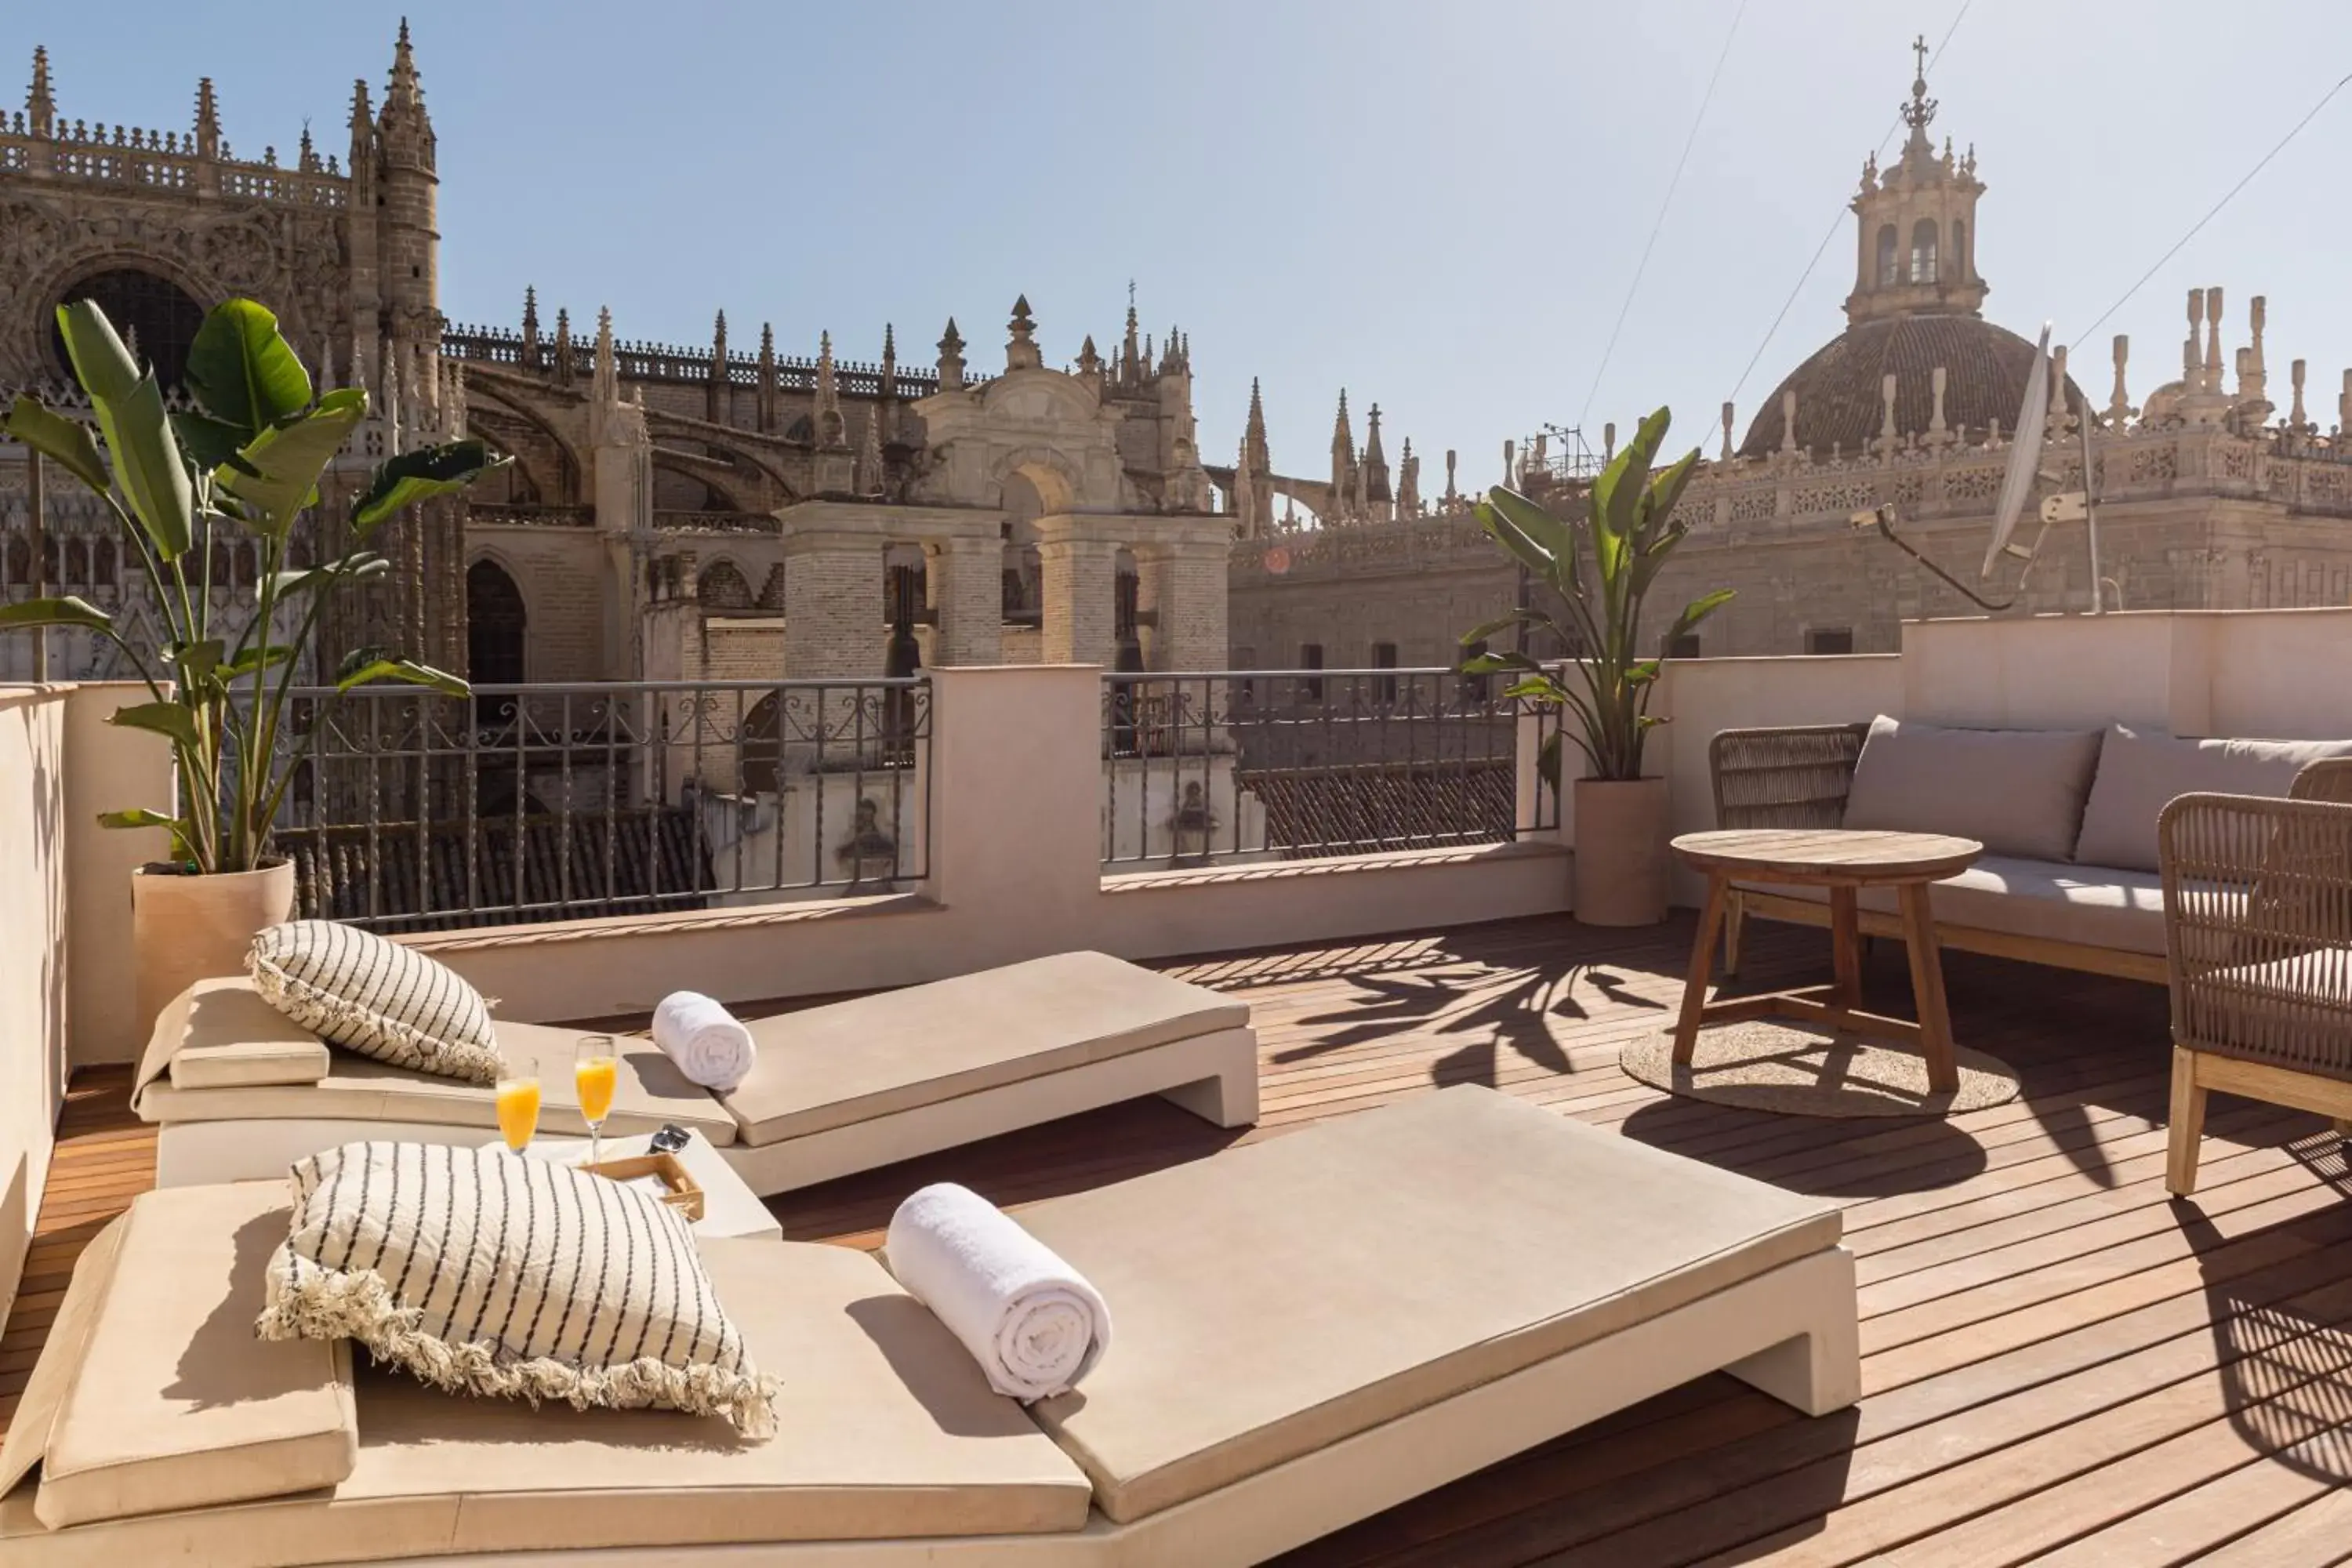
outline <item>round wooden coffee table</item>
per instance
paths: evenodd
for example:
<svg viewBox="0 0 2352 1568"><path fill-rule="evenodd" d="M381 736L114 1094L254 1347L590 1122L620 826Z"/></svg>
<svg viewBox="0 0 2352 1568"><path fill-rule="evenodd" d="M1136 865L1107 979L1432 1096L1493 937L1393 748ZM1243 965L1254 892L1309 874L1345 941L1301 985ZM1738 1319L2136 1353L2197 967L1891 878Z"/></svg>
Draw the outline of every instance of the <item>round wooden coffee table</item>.
<svg viewBox="0 0 2352 1568"><path fill-rule="evenodd" d="M1769 1016L1785 1016L1887 1037L1917 1047L1926 1059L1931 1090L1952 1093L1958 1084L1928 885L1965 869L1984 851L1978 841L1937 834L1842 829L1756 829L1689 834L1673 839L1673 848L1694 868L1707 874L1708 884L1675 1034L1673 1060L1682 1066L1692 1061L1699 1028L1706 1024ZM1831 984L1709 1002L1706 998L1731 885L1734 881L1822 887L1828 889L1835 979ZM1895 888L1919 1019L1916 1023L1861 1011L1857 892L1874 885Z"/></svg>

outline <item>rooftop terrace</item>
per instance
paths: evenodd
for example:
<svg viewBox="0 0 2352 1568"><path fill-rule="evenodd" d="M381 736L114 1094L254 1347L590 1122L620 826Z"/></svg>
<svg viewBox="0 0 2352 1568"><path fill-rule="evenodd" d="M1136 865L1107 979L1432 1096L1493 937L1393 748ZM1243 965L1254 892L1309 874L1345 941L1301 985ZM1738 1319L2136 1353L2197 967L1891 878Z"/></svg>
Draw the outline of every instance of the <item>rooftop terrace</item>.
<svg viewBox="0 0 2352 1568"><path fill-rule="evenodd" d="M1828 1121L1768 1115L1670 1099L1620 1072L1618 1048L1662 1023L1679 994L1691 921L1617 935L1550 916L1366 941L1308 943L1162 963L1171 972L1249 998L1261 1036L1265 1120L1254 1131L1226 1133L1157 1100L1089 1114L772 1201L788 1236L870 1247L899 1195L948 1173L1007 1205L1085 1188L1458 1081L1486 1083L1623 1135L1845 1205L1848 1243L1860 1257L1864 1402L1857 1409L1811 1421L1725 1374L1703 1379L1292 1554L1299 1565L1751 1563L2231 1563L2274 1568L2343 1562L2352 1538L2352 1217L2343 1152L2317 1118L2234 1100L2212 1118L2203 1182L2193 1205L2168 1204L2163 1185L2166 1003L2160 989L1953 953L1948 966L1956 1033L2021 1070L2022 1100L1946 1121ZM5 1426L81 1245L152 1180L152 1131L128 1115L121 1068L80 1071L69 1093L22 1285L0 1345L0 1429ZM1743 985L1762 988L1820 975L1827 963L1819 934L1770 927L1751 938ZM1883 950L1868 966L1867 991L1897 1011L1908 1001L1900 953Z"/></svg>

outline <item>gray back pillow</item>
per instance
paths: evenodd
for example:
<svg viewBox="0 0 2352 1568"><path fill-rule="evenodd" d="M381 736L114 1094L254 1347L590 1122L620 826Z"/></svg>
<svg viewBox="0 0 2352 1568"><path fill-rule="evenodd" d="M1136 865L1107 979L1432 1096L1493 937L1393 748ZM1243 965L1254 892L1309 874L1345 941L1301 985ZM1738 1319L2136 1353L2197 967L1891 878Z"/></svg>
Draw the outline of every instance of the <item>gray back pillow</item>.
<svg viewBox="0 0 2352 1568"><path fill-rule="evenodd" d="M2180 795L2203 792L2273 797L2286 797L2298 770L2314 760L2352 756L2352 741L2190 740L2112 725L2104 736L2098 766L2084 814L2075 858L2087 864L2147 871L2158 870L2158 818L2165 805Z"/></svg>
<svg viewBox="0 0 2352 1568"><path fill-rule="evenodd" d="M2061 861L2072 858L2101 742L2100 732L1948 729L1880 716L1874 720L1856 766L1843 820L1844 827L1941 833L1980 841L1989 854Z"/></svg>

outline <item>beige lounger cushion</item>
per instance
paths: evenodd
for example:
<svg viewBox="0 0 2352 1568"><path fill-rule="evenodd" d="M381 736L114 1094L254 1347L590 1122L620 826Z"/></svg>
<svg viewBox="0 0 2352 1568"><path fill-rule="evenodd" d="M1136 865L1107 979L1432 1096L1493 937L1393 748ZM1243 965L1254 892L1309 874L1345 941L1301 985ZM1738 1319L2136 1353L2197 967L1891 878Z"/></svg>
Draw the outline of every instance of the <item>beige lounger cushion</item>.
<svg viewBox="0 0 2352 1568"><path fill-rule="evenodd" d="M375 1141L345 1144L294 1162L292 1219L267 1269L266 1304L255 1327L268 1340L358 1340L379 1363L397 1365L447 1393L627 1410L655 1406L722 1417L752 1436L773 1429L772 1387L752 1363L740 1332L703 1270L688 1221L675 1208L631 1186L551 1162L517 1159L501 1143L481 1149Z"/></svg>
<svg viewBox="0 0 2352 1568"><path fill-rule="evenodd" d="M1019 1220L1091 1279L1118 1315L1118 1342L1083 1387L1032 1409L1096 1483L1097 1506L1115 1521L1149 1515L1835 1245L1842 1228L1836 1205L1794 1194L1591 1128L1486 1089L1465 1085L1124 1183L1024 1208Z"/></svg>
<svg viewBox="0 0 2352 1568"><path fill-rule="evenodd" d="M254 1336L251 1321L270 1247L285 1233L289 1200L278 1183L160 1190L139 1197L125 1216L114 1258L94 1260L99 1287L81 1346L47 1434L35 1512L49 1527L230 1502L333 1485L351 1473L358 1446L348 1345L342 1342L264 1342Z"/></svg>
<svg viewBox="0 0 2352 1568"><path fill-rule="evenodd" d="M494 1084L502 1070L487 1002L469 984L430 955L338 921L310 920L288 922L263 931L255 938L247 965L265 1001L330 1042L394 1066L478 1084Z"/></svg>
<svg viewBox="0 0 2352 1568"><path fill-rule="evenodd" d="M328 1075L330 1053L324 1043L313 1037L308 1039L246 1040L183 1050L172 1058L169 1068L172 1086L185 1090L315 1084Z"/></svg>
<svg viewBox="0 0 2352 1568"><path fill-rule="evenodd" d="M2001 932L2021 937L2160 956L2168 951L2161 880L2158 873L1986 855L1963 872L1930 886L1930 906L1938 923ZM1757 883L1738 885L1758 892L1826 903L1825 889ZM1864 909L1893 913L1897 908L1895 889L1883 887L1861 889L1857 902Z"/></svg>
<svg viewBox="0 0 2352 1568"><path fill-rule="evenodd" d="M604 1413L447 1398L394 1373L364 1370L359 1377L360 1452L351 1476L328 1494L91 1530L85 1538L0 1539L0 1560L14 1547L58 1547L57 1559L98 1567L169 1560L210 1564L343 1562L404 1556L628 1546L655 1549L735 1542L838 1541L1077 1531L1087 1523L1091 1489L1085 1477L1013 1402L991 1394L969 1354L866 1254L836 1247L748 1240L705 1240L704 1265L762 1362L791 1369L779 1395L779 1432L763 1444L738 1440L723 1424L665 1412ZM15 1537L28 1524L12 1500L0 1505L0 1531Z"/></svg>
<svg viewBox="0 0 2352 1568"><path fill-rule="evenodd" d="M1079 951L755 1021L749 1025L758 1047L757 1065L723 1102L740 1124L743 1143L760 1145L857 1123L1175 1041L1248 1025L1248 1005L1098 952Z"/></svg>
<svg viewBox="0 0 2352 1568"><path fill-rule="evenodd" d="M312 1119L362 1122L401 1122L480 1128L486 1142L497 1130L494 1089L403 1069L338 1049L329 1052L325 1077L306 1084L258 1084L191 1090L169 1070L181 1055L204 1054L253 1040L295 1042L301 1037L259 998L249 978L201 981L161 1014L141 1071L134 1108L149 1121ZM615 1136L653 1131L670 1121L700 1132L717 1147L735 1142L736 1122L708 1092L694 1086L649 1041L623 1039L614 1100L604 1131ZM499 1020L494 1026L501 1055L518 1074L537 1074L542 1086L541 1133L553 1136L585 1136L574 1084L573 1058L582 1031Z"/></svg>

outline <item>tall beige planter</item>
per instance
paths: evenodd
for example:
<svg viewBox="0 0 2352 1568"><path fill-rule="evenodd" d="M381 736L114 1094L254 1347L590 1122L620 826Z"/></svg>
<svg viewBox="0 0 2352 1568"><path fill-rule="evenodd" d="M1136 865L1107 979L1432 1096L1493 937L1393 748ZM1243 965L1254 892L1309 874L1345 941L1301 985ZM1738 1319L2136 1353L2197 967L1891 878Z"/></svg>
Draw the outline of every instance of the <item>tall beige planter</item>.
<svg viewBox="0 0 2352 1568"><path fill-rule="evenodd" d="M1573 914L1580 921L1602 926L1640 926L1663 922L1668 911L1667 787L1663 777L1630 781L1577 780L1573 785L1574 826Z"/></svg>
<svg viewBox="0 0 2352 1568"><path fill-rule="evenodd" d="M252 871L207 875L183 875L170 863L152 863L132 872L132 927L141 1049L157 1016L174 996L199 979L243 973L253 937L263 929L293 918L295 884L291 863L283 859Z"/></svg>

